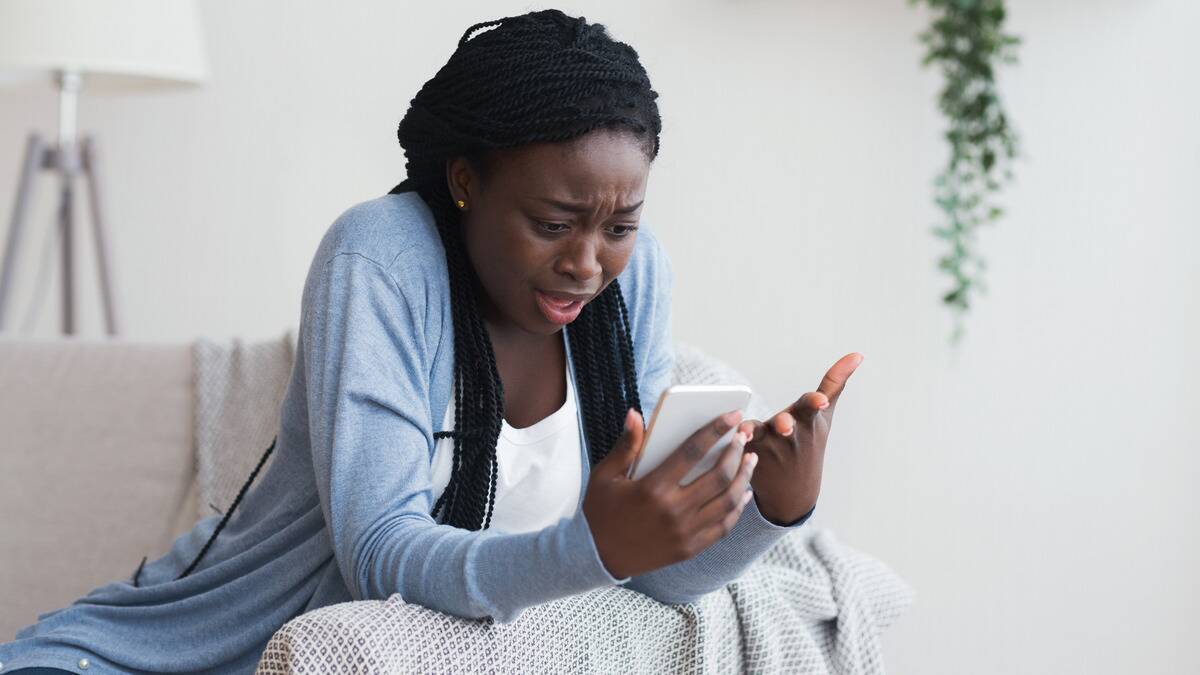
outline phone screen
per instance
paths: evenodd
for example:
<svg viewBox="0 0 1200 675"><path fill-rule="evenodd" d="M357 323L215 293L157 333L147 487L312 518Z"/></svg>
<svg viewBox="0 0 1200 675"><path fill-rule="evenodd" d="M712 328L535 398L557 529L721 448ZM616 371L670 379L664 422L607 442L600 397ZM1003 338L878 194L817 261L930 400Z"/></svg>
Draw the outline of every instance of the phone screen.
<svg viewBox="0 0 1200 675"><path fill-rule="evenodd" d="M662 394L651 419L642 451L630 470L630 479L639 479L657 467L693 433L719 416L733 410L745 411L751 396L751 389L743 385L673 385ZM732 439L737 427L728 431L708 449L703 458L689 470L679 484L687 485L715 464L721 452Z"/></svg>

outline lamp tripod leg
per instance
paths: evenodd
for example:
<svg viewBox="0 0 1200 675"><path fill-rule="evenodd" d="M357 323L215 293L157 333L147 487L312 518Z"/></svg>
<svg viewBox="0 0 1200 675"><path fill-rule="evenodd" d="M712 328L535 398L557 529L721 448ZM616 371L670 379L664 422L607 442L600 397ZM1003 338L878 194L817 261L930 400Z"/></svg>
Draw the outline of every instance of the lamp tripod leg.
<svg viewBox="0 0 1200 675"><path fill-rule="evenodd" d="M0 331L4 330L7 310L9 305L13 272L22 233L33 191L33 179L37 171L43 167L47 160L47 148L39 133L33 132L28 138L5 247L3 261L0 265Z"/></svg>
<svg viewBox="0 0 1200 675"><path fill-rule="evenodd" d="M62 171L60 175L61 181L58 223L61 231L62 279L61 297L62 323L62 334L67 335L75 334L74 272L73 191L74 174L70 171Z"/></svg>
<svg viewBox="0 0 1200 675"><path fill-rule="evenodd" d="M94 140L89 136L82 140L82 166L89 190L89 201L101 288L102 299L105 315L106 333L112 337L118 333L116 311L110 274L109 255L102 215L102 208Z"/></svg>

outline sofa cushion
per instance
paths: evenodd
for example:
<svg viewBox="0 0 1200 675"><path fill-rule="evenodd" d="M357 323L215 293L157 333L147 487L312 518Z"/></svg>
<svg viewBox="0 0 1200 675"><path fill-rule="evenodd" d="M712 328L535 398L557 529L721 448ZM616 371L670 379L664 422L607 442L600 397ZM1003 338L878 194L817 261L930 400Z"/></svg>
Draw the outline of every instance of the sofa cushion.
<svg viewBox="0 0 1200 675"><path fill-rule="evenodd" d="M100 585L131 576L143 556L153 559L167 552L175 536L194 525L195 508L188 494L194 470L192 447L192 364L189 344L139 344L126 341L71 337L42 339L0 334L0 515L0 641L12 639L18 628L33 623L39 614L61 607Z"/></svg>

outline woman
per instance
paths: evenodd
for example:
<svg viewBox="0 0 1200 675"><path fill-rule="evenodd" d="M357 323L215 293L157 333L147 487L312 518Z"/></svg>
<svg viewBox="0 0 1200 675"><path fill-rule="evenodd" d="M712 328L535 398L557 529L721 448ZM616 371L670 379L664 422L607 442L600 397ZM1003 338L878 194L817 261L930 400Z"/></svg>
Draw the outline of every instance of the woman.
<svg viewBox="0 0 1200 675"><path fill-rule="evenodd" d="M416 95L397 132L408 159L408 178L386 195L354 206L335 221L319 245L304 287L298 355L281 411L276 460L252 491L247 484L224 519L206 518L128 581L111 582L65 608L48 613L0 649L4 670L34 666L93 672L251 672L272 633L296 615L327 604L401 594L405 600L459 616L512 621L525 607L612 584L623 584L665 602L688 602L727 583L814 510L832 406L860 355L847 355L811 393L766 424L727 414L697 432L658 469L636 482L624 477L644 435L643 408L652 408L671 377L670 264L654 236L639 223L650 164L657 154L661 124L653 91L633 48L609 38L603 26L548 10L471 26L447 64ZM716 466L687 487L677 483L703 450L734 425L741 427ZM769 468L751 477L757 457Z"/></svg>

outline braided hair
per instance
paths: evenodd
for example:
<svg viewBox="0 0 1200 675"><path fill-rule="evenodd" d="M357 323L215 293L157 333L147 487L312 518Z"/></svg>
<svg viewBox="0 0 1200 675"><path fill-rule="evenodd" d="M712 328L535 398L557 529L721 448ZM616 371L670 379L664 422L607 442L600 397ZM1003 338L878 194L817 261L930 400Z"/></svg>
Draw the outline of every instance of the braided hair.
<svg viewBox="0 0 1200 675"><path fill-rule="evenodd" d="M469 260L446 178L447 160L464 156L486 182L496 150L532 143L566 141L603 127L635 135L651 162L658 154L661 123L654 91L633 47L610 38L604 26L551 9L475 24L466 30L446 65L416 94L398 129L398 139L406 154L408 177L389 193L417 192L433 213L447 257L455 338L455 429L436 433L434 437L454 439L451 477L431 513L462 529L487 529L494 506L497 472L496 446L503 418L504 394L491 341L476 302L482 287ZM567 327L591 464L604 458L620 434L627 408L641 411L627 310L618 280L613 280Z"/></svg>
<svg viewBox="0 0 1200 675"><path fill-rule="evenodd" d="M477 530L489 527L494 506L497 472L496 446L503 418L504 396L493 347L477 303L482 286L465 250L458 210L454 208L446 178L446 163L453 157L465 157L486 182L496 151L537 142L564 142L603 128L635 135L651 162L659 153L661 124L654 91L633 47L610 38L605 27L550 9L475 24L465 31L449 61L416 94L396 133L406 156L407 178L388 193L417 192L434 216L447 259L455 340L454 351L455 429L435 433L435 437L454 440L451 476L430 515L462 529ZM567 327L591 465L603 460L621 432L627 408L640 410L628 312L618 281L614 279ZM197 557L178 578L189 575L220 532L275 446L274 440Z"/></svg>

